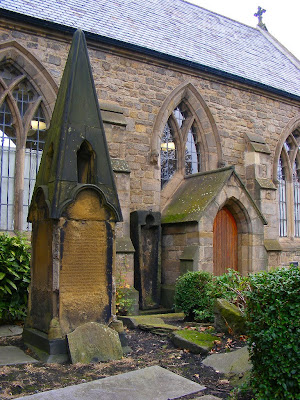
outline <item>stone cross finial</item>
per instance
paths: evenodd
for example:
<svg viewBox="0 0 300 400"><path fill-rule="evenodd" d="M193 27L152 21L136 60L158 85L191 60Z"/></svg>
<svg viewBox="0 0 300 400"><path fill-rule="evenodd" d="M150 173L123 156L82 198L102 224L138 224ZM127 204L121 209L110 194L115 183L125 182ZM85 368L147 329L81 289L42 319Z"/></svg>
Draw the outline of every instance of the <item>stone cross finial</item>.
<svg viewBox="0 0 300 400"><path fill-rule="evenodd" d="M265 25L262 21L262 15L267 11L264 9L261 8L263 7L258 6L258 11L253 15L256 17L258 17L258 26L263 29L267 30L266 26Z"/></svg>

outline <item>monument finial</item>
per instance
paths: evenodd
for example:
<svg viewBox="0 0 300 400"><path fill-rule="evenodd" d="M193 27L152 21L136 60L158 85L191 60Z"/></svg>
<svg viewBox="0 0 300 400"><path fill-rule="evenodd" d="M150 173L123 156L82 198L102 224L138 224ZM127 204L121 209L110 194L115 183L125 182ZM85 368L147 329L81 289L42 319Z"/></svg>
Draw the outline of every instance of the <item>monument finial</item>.
<svg viewBox="0 0 300 400"><path fill-rule="evenodd" d="M32 198L32 204L35 204L35 195L39 189L43 189L51 218L58 219L67 205L74 200L78 193L84 188L89 187L103 194L103 200L112 210L116 221L122 220L122 215L116 188L100 110L92 73L85 37L81 30L77 30L74 35L57 97L37 178L34 194ZM32 215L29 211L29 220Z"/></svg>
<svg viewBox="0 0 300 400"><path fill-rule="evenodd" d="M263 29L267 31L267 29L265 25L262 20L262 16L266 11L266 10L259 6L258 7L258 11L253 15L258 18L258 26L262 29Z"/></svg>

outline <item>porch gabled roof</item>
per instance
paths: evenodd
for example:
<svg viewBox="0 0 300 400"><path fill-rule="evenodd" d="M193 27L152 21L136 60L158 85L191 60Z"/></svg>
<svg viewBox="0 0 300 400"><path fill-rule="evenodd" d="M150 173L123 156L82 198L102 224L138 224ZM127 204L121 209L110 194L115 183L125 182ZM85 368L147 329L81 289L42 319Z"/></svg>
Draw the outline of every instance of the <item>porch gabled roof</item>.
<svg viewBox="0 0 300 400"><path fill-rule="evenodd" d="M267 222L248 191L235 171L233 166L207 172L194 174L186 177L175 192L171 201L166 207L162 214L162 224L172 223L195 222L199 221L207 208L229 180L232 175L236 177L240 184L241 189L245 192L263 223L266 226Z"/></svg>

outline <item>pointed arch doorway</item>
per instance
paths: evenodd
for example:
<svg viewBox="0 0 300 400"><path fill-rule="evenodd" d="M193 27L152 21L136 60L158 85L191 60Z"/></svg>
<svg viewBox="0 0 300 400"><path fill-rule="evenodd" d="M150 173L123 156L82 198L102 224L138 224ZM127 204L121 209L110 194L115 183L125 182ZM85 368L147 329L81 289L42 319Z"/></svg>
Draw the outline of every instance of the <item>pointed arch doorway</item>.
<svg viewBox="0 0 300 400"><path fill-rule="evenodd" d="M231 212L224 206L217 214L214 221L213 230L213 271L214 275L220 275L224 274L227 270L229 268L234 270L238 270L238 233L237 224Z"/></svg>

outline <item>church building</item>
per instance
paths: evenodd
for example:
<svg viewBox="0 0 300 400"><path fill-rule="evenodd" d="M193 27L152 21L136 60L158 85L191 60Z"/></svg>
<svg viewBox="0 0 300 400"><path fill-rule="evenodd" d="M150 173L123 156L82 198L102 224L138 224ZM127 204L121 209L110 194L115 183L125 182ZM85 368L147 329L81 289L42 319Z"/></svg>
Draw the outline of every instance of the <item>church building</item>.
<svg viewBox="0 0 300 400"><path fill-rule="evenodd" d="M116 226L116 267L130 286L134 286L134 267L137 249L133 239L134 221L148 228L155 225L155 235L159 235L157 256L162 304L170 306L176 278L187 270L204 270L219 275L231 268L244 274L300 261L300 62L270 34L262 21L262 9L257 12L259 21L256 29L182 0L36 0L31 2L23 0L1 0L0 16L0 231L32 231L27 217L36 177L63 72L74 32L80 28L85 35L123 218ZM136 211L141 211L144 219L135 218Z"/></svg>

